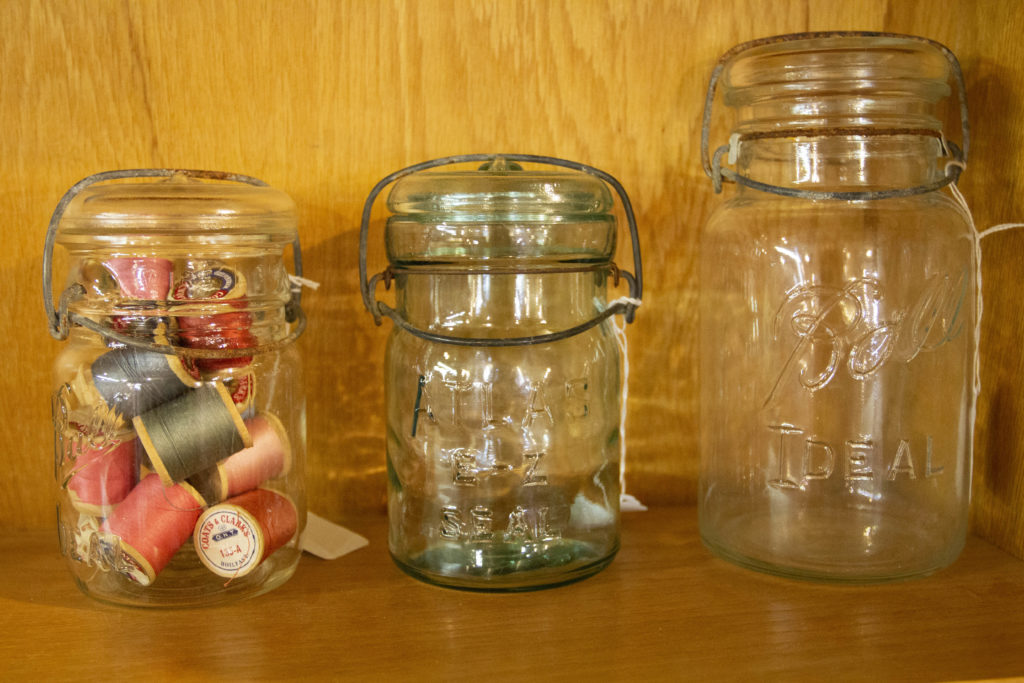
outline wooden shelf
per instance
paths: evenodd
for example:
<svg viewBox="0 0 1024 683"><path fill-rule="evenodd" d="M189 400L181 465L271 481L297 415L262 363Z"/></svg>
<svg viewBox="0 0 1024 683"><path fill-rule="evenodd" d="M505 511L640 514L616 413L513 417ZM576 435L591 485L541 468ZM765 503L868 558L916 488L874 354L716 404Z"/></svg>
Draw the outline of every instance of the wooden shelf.
<svg viewBox="0 0 1024 683"><path fill-rule="evenodd" d="M664 508L624 515L622 551L609 568L592 578L565 587L524 594L480 594L437 588L408 578L392 565L386 551L384 518L348 520L346 525L371 539L369 546L330 563L305 555L294 577L281 588L255 599L217 608L151 611L109 607L85 597L74 585L57 552L54 531L7 532L0 541L0 613L4 614L0 647L9 679L223 679L344 678L386 680L644 680L781 678L894 680L990 678L1024 674L1024 563L973 536L955 565L929 578L886 585L850 587L790 581L740 569L710 555L700 543L693 508Z"/></svg>

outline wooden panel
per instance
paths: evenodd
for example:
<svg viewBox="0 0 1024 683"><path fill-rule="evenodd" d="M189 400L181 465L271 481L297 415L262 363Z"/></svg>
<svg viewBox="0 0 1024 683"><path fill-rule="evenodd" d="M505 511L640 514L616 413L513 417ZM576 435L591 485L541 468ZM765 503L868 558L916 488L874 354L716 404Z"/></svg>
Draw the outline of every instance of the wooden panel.
<svg viewBox="0 0 1024 683"><path fill-rule="evenodd" d="M626 185L638 210L646 261L646 303L631 331L629 490L648 503L688 503L694 500L697 472L695 326L697 235L704 218L718 201L698 162L699 124L707 76L720 53L738 42L769 34L837 28L923 33L950 46L963 60L974 118L974 149L963 185L981 227L1024 216L1021 91L1024 67L1020 8L1001 0L927 3L764 1L411 1L142 3L54 3L13 0L1 4L0 142L0 199L7 245L0 257L7 288L0 307L8 365L0 381L0 405L9 428L4 484L0 489L0 519L7 526L45 525L52 518L48 368L60 345L47 338L38 294L43 228L62 191L85 175L112 168L167 165L228 170L259 176L298 201L307 275L323 285L305 298L311 325L301 344L308 366L310 506L327 515L383 509L384 477L381 368L387 328L375 328L359 302L356 268L357 222L365 194L381 176L407 164L451 153L506 150L563 156L607 169ZM978 416L977 527L1005 546L1024 553L1024 523L1017 503L1024 480L1019 345L1024 326L1016 293L1024 235L1006 234L986 242L985 385ZM379 222L370 259L381 268Z"/></svg>

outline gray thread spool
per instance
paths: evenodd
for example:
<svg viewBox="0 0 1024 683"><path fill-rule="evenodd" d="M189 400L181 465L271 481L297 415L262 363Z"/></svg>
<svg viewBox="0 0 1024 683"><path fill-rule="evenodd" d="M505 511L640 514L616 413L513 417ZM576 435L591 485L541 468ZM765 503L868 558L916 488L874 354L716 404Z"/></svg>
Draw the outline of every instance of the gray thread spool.
<svg viewBox="0 0 1024 683"><path fill-rule="evenodd" d="M221 502L225 499L228 486L223 468L218 464L191 475L187 479L187 483L198 491L209 505Z"/></svg>
<svg viewBox="0 0 1024 683"><path fill-rule="evenodd" d="M171 485L209 468L230 455L252 445L251 437L238 411L223 385L217 382L201 386L134 418L133 424L154 468L165 485Z"/></svg>
<svg viewBox="0 0 1024 683"><path fill-rule="evenodd" d="M185 370L180 360L173 356L127 346L109 351L95 360L91 367L92 383L101 397L108 406L124 419L131 419L181 395L199 385Z"/></svg>

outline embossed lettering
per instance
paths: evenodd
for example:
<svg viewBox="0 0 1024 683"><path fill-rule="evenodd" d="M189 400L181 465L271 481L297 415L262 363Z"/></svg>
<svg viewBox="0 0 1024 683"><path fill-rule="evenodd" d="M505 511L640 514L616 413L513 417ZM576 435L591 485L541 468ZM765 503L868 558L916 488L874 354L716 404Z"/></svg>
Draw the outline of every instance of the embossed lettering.
<svg viewBox="0 0 1024 683"><path fill-rule="evenodd" d="M904 439L900 439L896 454L887 471L887 479L893 482L899 474L905 474L911 479L916 479L916 475L911 456L909 440Z"/></svg>
<svg viewBox="0 0 1024 683"><path fill-rule="evenodd" d="M550 424L554 424L551 410L544 398L543 390L545 382L542 379L537 385L531 387L526 407L526 411L522 422L522 426L528 428L532 426L539 416L546 416Z"/></svg>
<svg viewBox="0 0 1024 683"><path fill-rule="evenodd" d="M919 462L915 464L912 439L899 437L886 445L866 434L843 441L842 476L846 483L876 479L892 482L901 481L915 481L921 477L928 478L942 474L944 467L933 464L933 436L924 436L925 455L922 476ZM807 431L793 424L784 423L768 425L767 429L778 436L778 448L774 449L766 467L767 484L775 488L806 490L813 482L828 480L837 474L837 446L814 435L803 436ZM798 479L793 473L796 464L790 461L796 458L794 437L802 437L803 447Z"/></svg>
<svg viewBox="0 0 1024 683"><path fill-rule="evenodd" d="M442 508L441 514L440 535L445 538L452 539L458 539L462 533L462 523L457 506L446 506Z"/></svg>
<svg viewBox="0 0 1024 683"><path fill-rule="evenodd" d="M472 522L472 540L487 540L491 538L493 525L493 514L491 510L484 506L475 506L470 511Z"/></svg>
<svg viewBox="0 0 1024 683"><path fill-rule="evenodd" d="M456 425L463 425L462 412L462 394L472 389L473 385L471 382L460 381L457 377L451 376L442 379L443 386L448 389L450 401L450 416L451 424Z"/></svg>
<svg viewBox="0 0 1024 683"><path fill-rule="evenodd" d="M944 466L935 467L933 463L933 441L931 436L926 437L926 453L925 478L930 478L938 475L942 473L944 469Z"/></svg>
<svg viewBox="0 0 1024 683"><path fill-rule="evenodd" d="M825 480L833 473L835 461L833 448L826 442L807 439L805 445L802 472L802 480Z"/></svg>
<svg viewBox="0 0 1024 683"><path fill-rule="evenodd" d="M526 472L523 479L523 486L537 486L546 485L548 481L546 476L538 474L535 471L540 461L544 455L543 451L534 453L527 453L523 456L527 463Z"/></svg>
<svg viewBox="0 0 1024 683"><path fill-rule="evenodd" d="M561 538L561 530L552 524L554 516L548 506L541 506L534 509L521 505L516 505L509 513L504 522L504 528L495 531L495 520L493 511L489 507L477 505L471 508L468 513L469 523L465 523L463 515L456 506L445 506L442 510L439 532L444 539L480 542L493 541L496 535L503 540L512 542L545 541Z"/></svg>
<svg viewBox="0 0 1024 683"><path fill-rule="evenodd" d="M478 482L476 475L476 469L477 459L474 451L467 449L456 449L450 453L450 459L453 475L453 483L457 485L466 486L476 486Z"/></svg>
<svg viewBox="0 0 1024 683"><path fill-rule="evenodd" d="M788 478L786 451L787 436L803 434L803 430L787 423L769 426L770 430L779 434L779 443L777 455L777 476L769 480L768 484L774 487L781 488L798 488L798 483Z"/></svg>
<svg viewBox="0 0 1024 683"><path fill-rule="evenodd" d="M582 377L567 380L565 383L566 411L568 417L574 419L582 419L589 416L589 403L588 399L589 381L589 366L586 366Z"/></svg>
<svg viewBox="0 0 1024 683"><path fill-rule="evenodd" d="M849 441L845 442L846 452L846 462L845 479L847 483L854 481L869 480L873 477L873 471L868 463L868 459L875 449L872 441Z"/></svg>
<svg viewBox="0 0 1024 683"><path fill-rule="evenodd" d="M523 539L528 535L529 531L526 519L526 510L520 506L516 506L510 514L505 533L505 539L511 541Z"/></svg>
<svg viewBox="0 0 1024 683"><path fill-rule="evenodd" d="M789 291L774 317L772 326L774 339L781 339L785 329L796 341L764 402L766 406L771 402L787 378L795 375L800 386L813 393L827 386L838 374L845 355L848 374L856 380L866 380L891 361L909 362L923 351L931 351L959 336L964 327L964 308L969 286L966 273L962 272L956 279L946 275L934 275L928 279L915 300L904 310L892 305L887 318L879 318L878 309L884 298L882 286L876 278L853 279L841 288L803 282Z"/></svg>
<svg viewBox="0 0 1024 683"><path fill-rule="evenodd" d="M561 529L552 526L550 508L546 506L542 506L537 511L537 517L538 521L537 526L538 533L537 534L538 538L542 540L552 540L561 538Z"/></svg>

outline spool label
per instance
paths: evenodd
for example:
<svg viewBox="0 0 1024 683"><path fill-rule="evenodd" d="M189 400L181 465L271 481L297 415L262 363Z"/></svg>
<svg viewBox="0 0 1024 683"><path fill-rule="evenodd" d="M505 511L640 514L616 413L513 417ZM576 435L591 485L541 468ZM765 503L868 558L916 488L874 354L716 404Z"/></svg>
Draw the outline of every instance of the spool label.
<svg viewBox="0 0 1024 683"><path fill-rule="evenodd" d="M239 275L229 267L222 265L211 265L187 272L175 285L172 292L173 298L177 300L204 299L223 299L236 298L244 294L244 286Z"/></svg>
<svg viewBox="0 0 1024 683"><path fill-rule="evenodd" d="M245 509L232 505L224 504L209 508L198 520L194 536L194 542L197 554L206 567L216 574L223 577L236 577L246 575L258 566L263 554L264 540L258 523Z"/></svg>
<svg viewBox="0 0 1024 683"><path fill-rule="evenodd" d="M244 414L251 407L253 403L255 384L255 375L251 371L238 377L226 378L224 382L233 402L237 408L239 412Z"/></svg>

